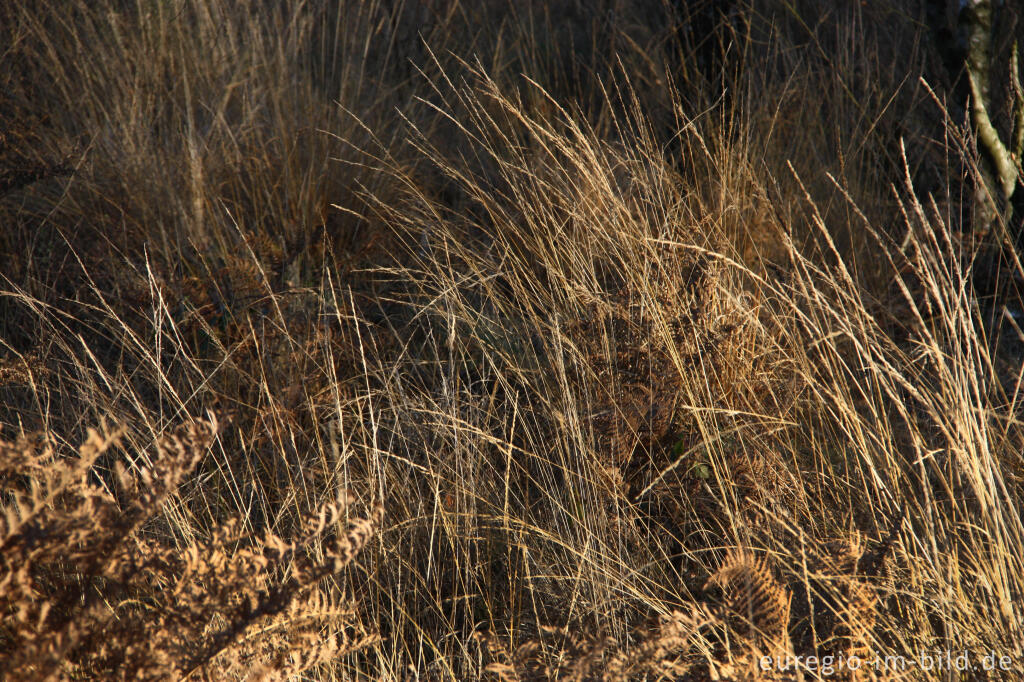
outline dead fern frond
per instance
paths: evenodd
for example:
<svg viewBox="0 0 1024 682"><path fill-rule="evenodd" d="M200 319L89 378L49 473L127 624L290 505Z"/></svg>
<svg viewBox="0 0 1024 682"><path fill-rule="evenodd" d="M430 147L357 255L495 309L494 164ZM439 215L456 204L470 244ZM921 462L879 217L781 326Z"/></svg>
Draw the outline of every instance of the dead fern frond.
<svg viewBox="0 0 1024 682"><path fill-rule="evenodd" d="M0 444L0 491L3 510L0 527L0 673L5 679L44 680L73 678L158 680L191 678L243 668L293 675L375 642L375 636L360 625L351 606L316 588L321 580L344 569L365 546L381 522L382 508L377 506L368 517L344 521L350 505L341 498L303 521L295 538L286 540L272 533L247 539L240 519L229 520L205 539L179 547L142 536L142 525L155 516L204 455L218 430L215 418L186 425L160 438L151 464L138 466L130 472L118 464L110 482L101 486L95 465L124 435L123 429L91 430L77 457L59 458L50 436Z"/></svg>
<svg viewBox="0 0 1024 682"><path fill-rule="evenodd" d="M739 637L739 641L757 651L772 654L789 651L788 632L791 596L788 589L775 578L765 556L757 556L746 550L731 549L719 569L709 580L705 587L717 586L723 590L725 611L730 628Z"/></svg>

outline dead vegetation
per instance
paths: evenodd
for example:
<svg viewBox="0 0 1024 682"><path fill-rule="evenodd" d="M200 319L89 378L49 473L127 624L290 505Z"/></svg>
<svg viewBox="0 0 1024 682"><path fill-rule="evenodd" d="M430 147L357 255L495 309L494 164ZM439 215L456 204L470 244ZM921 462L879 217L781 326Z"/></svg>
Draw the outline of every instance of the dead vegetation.
<svg viewBox="0 0 1024 682"><path fill-rule="evenodd" d="M129 470L118 460L111 469L99 466L113 452L124 433L116 429L92 430L76 455L64 456L47 435L2 444L2 476L5 516L2 534L0 610L4 615L0 665L10 679L194 679L236 672L293 675L373 643L375 637L361 628L352 604L319 588L320 581L343 570L369 541L380 521L378 510L368 519L352 518L344 528L345 503L326 504L289 541L269 532L256 537L245 533L240 519L233 519L181 546L144 530L209 449L218 426L213 420L192 424L160 438L152 461Z"/></svg>
<svg viewBox="0 0 1024 682"><path fill-rule="evenodd" d="M975 225L970 199L979 161L923 4L611 1L603 2L430 2L107 0L69 3L64 13L35 0L0 9L0 494L0 677L15 679L771 680L935 678L912 659L926 653L1008 656L1011 668L975 672L973 679L1014 679L1023 661L1020 352L1013 224Z"/></svg>

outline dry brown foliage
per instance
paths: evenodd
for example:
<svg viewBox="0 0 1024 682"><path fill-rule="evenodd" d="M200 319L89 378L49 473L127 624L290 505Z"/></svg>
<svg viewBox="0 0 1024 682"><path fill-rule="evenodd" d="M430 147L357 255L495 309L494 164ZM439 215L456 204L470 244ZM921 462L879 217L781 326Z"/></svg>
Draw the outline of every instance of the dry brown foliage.
<svg viewBox="0 0 1024 682"><path fill-rule="evenodd" d="M304 0L0 0L0 434L0 676L30 679L152 678L353 680L600 679L829 679L852 671L760 669L757 655L866 656L943 651L1010 655L1018 678L1024 656L1023 268L1019 262L1022 206L998 225L979 225L970 208L982 169L964 108L966 83L949 60L958 28L952 2L823 3L815 0ZM1006 63L1014 22L993 42L994 62ZM388 499L388 532L368 501ZM899 671L908 680L934 677L921 669ZM122 426L83 433L103 419Z"/></svg>
<svg viewBox="0 0 1024 682"><path fill-rule="evenodd" d="M345 521L345 503L327 504L288 541L272 533L247 538L239 519L223 524L204 539L176 545L143 532L208 450L217 432L217 420L197 421L161 437L152 463L127 471L119 461L105 476L99 460L111 456L124 431L119 429L92 430L76 456L63 457L51 436L24 437L15 442L0 442L0 479L3 485L3 526L0 533L0 611L2 615L0 669L5 679L44 680L93 678L152 680L202 678L241 670L275 676L293 675L373 643L374 637L360 625L353 606L318 588L322 580L343 570L370 539L380 521L379 509L370 518Z"/></svg>
<svg viewBox="0 0 1024 682"><path fill-rule="evenodd" d="M773 662L813 656L820 660L871 660L878 595L872 581L875 575L858 572L858 563L870 562L876 571L890 548L885 543L871 550L839 541L828 543L809 569L814 575L809 581L792 580L787 584L776 577L767 556L739 548L730 549L716 572L707 580L705 599L658 617L634 631L628 641L567 628L544 628L544 634L509 651L492 632L477 635L492 662L484 670L502 680L603 680L668 679L692 682L704 680L799 680L807 672L797 665ZM838 663L825 677L839 679L875 679L868 665L863 672L846 669ZM791 614L795 596L807 586L815 591L815 603L809 609L806 600ZM761 662L766 658L774 663L766 667Z"/></svg>

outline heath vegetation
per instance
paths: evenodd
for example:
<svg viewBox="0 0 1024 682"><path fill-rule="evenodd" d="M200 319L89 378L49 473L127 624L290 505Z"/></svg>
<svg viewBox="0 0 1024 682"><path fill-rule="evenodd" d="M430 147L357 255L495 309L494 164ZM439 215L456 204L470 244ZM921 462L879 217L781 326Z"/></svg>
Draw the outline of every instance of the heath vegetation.
<svg viewBox="0 0 1024 682"><path fill-rule="evenodd" d="M1019 173L1024 106L1013 43L1023 15L1012 3L973 3L1001 13L988 32L984 129L979 129L966 19L941 0L874 3L797 0L485 0L306 0L26 0L0 6L0 679L685 680L936 679L966 660L960 679L1015 679L1024 669L1024 429L1020 419L1024 353ZM986 155L994 134L1005 154Z"/></svg>

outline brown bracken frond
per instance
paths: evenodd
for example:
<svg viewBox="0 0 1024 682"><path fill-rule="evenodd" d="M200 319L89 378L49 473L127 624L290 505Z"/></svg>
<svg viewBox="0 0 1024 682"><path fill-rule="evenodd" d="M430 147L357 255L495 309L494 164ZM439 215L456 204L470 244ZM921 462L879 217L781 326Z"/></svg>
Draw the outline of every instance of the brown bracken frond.
<svg viewBox="0 0 1024 682"><path fill-rule="evenodd" d="M218 430L215 417L183 426L159 439L152 463L129 473L120 465L105 479L95 465L123 439L123 429L90 430L76 457L61 457L50 435L0 443L0 615L0 678L26 680L54 680L80 678L157 680L220 677L233 669L291 676L373 643L376 637L360 624L350 603L318 588L319 581L347 567L379 527L383 509L377 506L368 517L346 519L349 503L340 498L305 520L295 538L286 540L270 532L254 538L244 536L240 518L224 523L206 538L180 546L155 540L141 532L206 453Z"/></svg>
<svg viewBox="0 0 1024 682"><path fill-rule="evenodd" d="M723 589L725 612L729 625L745 642L759 651L772 654L788 650L788 632L791 596L788 589L774 577L765 556L756 556L748 551L731 549L719 569L709 580L705 588L715 586Z"/></svg>
<svg viewBox="0 0 1024 682"><path fill-rule="evenodd" d="M863 661L871 656L879 604L879 597L875 582L881 575L885 560L897 538L904 519L904 511L894 517L889 534L875 547L868 548L863 535L858 532L825 543L809 557L806 584L795 588L793 640L797 654L856 656ZM843 671L850 678L857 678L854 671Z"/></svg>

